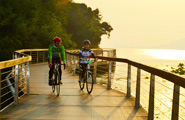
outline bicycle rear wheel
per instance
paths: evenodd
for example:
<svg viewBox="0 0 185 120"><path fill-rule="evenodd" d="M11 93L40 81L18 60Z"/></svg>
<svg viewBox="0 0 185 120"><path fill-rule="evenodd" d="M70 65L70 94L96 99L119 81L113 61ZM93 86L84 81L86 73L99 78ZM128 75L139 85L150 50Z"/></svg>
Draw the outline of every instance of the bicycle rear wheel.
<svg viewBox="0 0 185 120"><path fill-rule="evenodd" d="M86 86L88 94L90 94L92 92L93 88L93 79L91 71L90 73L89 71L86 75Z"/></svg>
<svg viewBox="0 0 185 120"><path fill-rule="evenodd" d="M81 90L85 89L84 88L84 83L85 85L84 79L82 79L82 71L80 69L79 80L79 85Z"/></svg>

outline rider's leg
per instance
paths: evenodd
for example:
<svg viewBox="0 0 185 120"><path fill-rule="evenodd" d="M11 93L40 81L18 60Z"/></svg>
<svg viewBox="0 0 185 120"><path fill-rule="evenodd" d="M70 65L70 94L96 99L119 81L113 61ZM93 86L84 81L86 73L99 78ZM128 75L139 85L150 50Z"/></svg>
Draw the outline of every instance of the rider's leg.
<svg viewBox="0 0 185 120"><path fill-rule="evenodd" d="M52 66L49 71L49 85L53 84L52 83L52 78L54 67L55 66Z"/></svg>
<svg viewBox="0 0 185 120"><path fill-rule="evenodd" d="M59 76L60 80L59 79L60 83L61 85L62 83L61 79L62 75L62 70L60 65L59 70L59 72L60 76L59 74L60 78ZM60 58L57 58L56 61L57 63L61 64Z"/></svg>
<svg viewBox="0 0 185 120"><path fill-rule="evenodd" d="M82 67L82 71L83 69L82 73L82 77L83 79L87 68L87 64L83 64Z"/></svg>

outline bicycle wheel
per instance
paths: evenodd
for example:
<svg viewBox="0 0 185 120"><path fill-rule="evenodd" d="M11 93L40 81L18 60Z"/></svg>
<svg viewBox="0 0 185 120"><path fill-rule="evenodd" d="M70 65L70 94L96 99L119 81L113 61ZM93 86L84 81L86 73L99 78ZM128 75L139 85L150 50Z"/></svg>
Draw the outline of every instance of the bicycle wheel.
<svg viewBox="0 0 185 120"><path fill-rule="evenodd" d="M81 90L85 89L84 88L84 83L85 85L84 79L82 79L82 71L80 69L79 80L79 85Z"/></svg>
<svg viewBox="0 0 185 120"><path fill-rule="evenodd" d="M93 88L93 80L92 73L91 72L87 72L86 77L86 84L87 92L90 94L92 92Z"/></svg>
<svg viewBox="0 0 185 120"><path fill-rule="evenodd" d="M60 94L60 83L59 85L60 77L59 73L60 75L59 71L56 75L56 88L57 96L61 95Z"/></svg>

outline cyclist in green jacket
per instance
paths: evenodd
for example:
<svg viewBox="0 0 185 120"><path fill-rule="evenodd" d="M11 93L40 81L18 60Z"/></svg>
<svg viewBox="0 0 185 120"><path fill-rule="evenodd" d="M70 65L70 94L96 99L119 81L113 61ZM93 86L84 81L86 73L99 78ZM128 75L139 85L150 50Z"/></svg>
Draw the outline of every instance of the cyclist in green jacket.
<svg viewBox="0 0 185 120"><path fill-rule="evenodd" d="M49 61L49 66L50 70L49 71L49 85L52 85L52 74L53 76L54 65L52 64L56 63L60 63L60 65L63 60L64 66L64 71L66 66L65 50L64 46L60 43L62 42L61 38L57 37L56 36L53 40L54 43L49 46L49 50L47 51L49 51L48 55L49 53L49 58L48 63ZM62 71L60 66L59 72L60 74L60 84L62 84L61 79Z"/></svg>

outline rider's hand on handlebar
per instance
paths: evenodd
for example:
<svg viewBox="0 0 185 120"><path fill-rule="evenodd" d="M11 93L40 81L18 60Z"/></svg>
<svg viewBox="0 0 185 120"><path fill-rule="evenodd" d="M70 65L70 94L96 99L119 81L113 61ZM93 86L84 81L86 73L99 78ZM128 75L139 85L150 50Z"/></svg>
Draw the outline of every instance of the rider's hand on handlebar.
<svg viewBox="0 0 185 120"><path fill-rule="evenodd" d="M98 58L95 58L94 61L98 61Z"/></svg>
<svg viewBox="0 0 185 120"><path fill-rule="evenodd" d="M49 63L49 68L53 67L52 66L52 63Z"/></svg>

